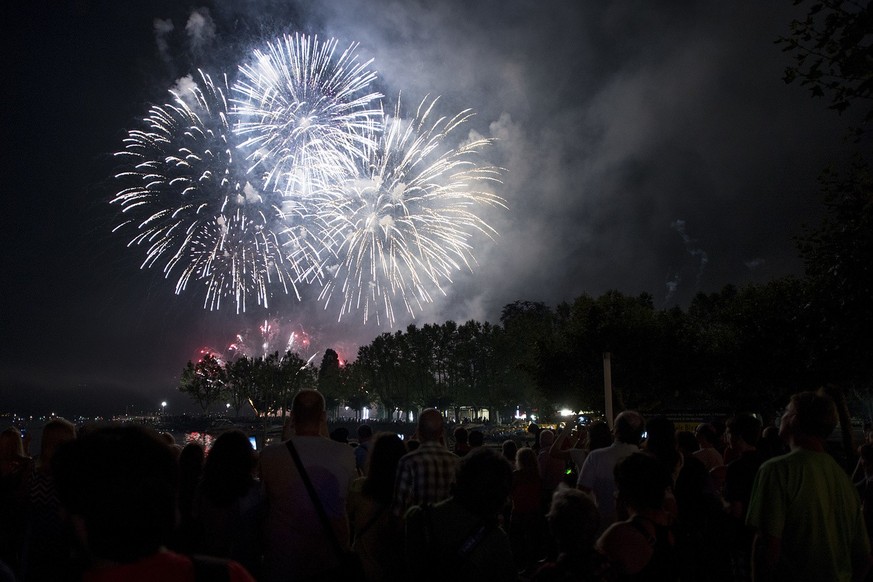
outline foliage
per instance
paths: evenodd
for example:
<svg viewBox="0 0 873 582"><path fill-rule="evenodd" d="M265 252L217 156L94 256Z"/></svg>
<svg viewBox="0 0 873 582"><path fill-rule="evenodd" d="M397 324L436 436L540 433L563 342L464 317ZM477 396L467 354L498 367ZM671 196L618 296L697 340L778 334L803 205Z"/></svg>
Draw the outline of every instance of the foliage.
<svg viewBox="0 0 873 582"><path fill-rule="evenodd" d="M798 79L801 85L808 88L813 96L819 97L829 94L831 98L830 108L842 113L854 103L866 108L863 120L868 124L873 118L873 51L873 3L854 0L819 0L812 3L804 18L793 20L790 25L790 35L777 40L785 52L792 53L794 64L786 68L784 79L788 84ZM805 0L795 0L795 5L803 4Z"/></svg>
<svg viewBox="0 0 873 582"><path fill-rule="evenodd" d="M616 409L635 408L650 413L691 406L707 410L756 410L771 416L795 390L813 388L830 379L861 387L860 378L869 378L872 364L858 365L873 346L865 331L872 315L868 300L873 283L865 258L873 248L870 225L871 204L854 195L851 216L835 218L831 229L819 229L805 239L809 275L806 279L786 278L740 288L729 285L715 293L697 295L686 312L678 308L655 310L650 295L628 296L612 290L595 299L585 294L552 310L541 303L517 302L504 308L503 326L472 320L459 325L452 321L381 334L359 349L356 362L341 364L334 349L326 350L318 371L294 353L273 353L264 358L242 358L223 367L208 358L185 368L182 385L206 407L221 386L236 408L244 397L259 416L287 410L294 393L307 386L321 389L332 411L344 404L359 418L361 409L375 402L381 404L385 420L433 405L460 420L459 408L488 409L493 420L510 417L517 408L549 420L558 406L579 410L603 410L603 352L610 352ZM845 237L859 245L857 254L847 253Z"/></svg>
<svg viewBox="0 0 873 582"><path fill-rule="evenodd" d="M197 401L205 413L210 404L216 401L222 396L227 380L226 372L220 363L210 354L205 354L196 364L189 361L182 373L179 387L180 391L187 393Z"/></svg>
<svg viewBox="0 0 873 582"><path fill-rule="evenodd" d="M870 323L873 319L873 264L873 173L868 165L857 159L848 176L826 171L823 177L826 216L818 228L806 230L797 240L804 263L811 294L806 312L810 328L812 366L814 372L822 382L833 382L855 390L869 391L873 381L873 364L869 355L873 352L873 337L870 333Z"/></svg>

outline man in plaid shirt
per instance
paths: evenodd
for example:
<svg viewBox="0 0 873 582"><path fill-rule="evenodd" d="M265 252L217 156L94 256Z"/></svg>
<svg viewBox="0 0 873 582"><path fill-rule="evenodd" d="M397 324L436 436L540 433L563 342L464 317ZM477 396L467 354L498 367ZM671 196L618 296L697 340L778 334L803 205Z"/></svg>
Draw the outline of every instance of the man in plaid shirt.
<svg viewBox="0 0 873 582"><path fill-rule="evenodd" d="M443 419L439 411L431 408L423 410L419 417L417 435L421 443L419 448L403 456L398 463L394 492L393 510L396 515L401 516L410 506L439 502L449 497L460 457L449 451L445 444Z"/></svg>

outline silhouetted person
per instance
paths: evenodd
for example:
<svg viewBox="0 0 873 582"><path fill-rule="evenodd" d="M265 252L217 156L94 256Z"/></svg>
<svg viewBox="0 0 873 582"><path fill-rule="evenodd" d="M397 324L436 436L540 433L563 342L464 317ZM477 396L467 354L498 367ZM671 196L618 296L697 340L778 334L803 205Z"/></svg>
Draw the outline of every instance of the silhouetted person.
<svg viewBox="0 0 873 582"><path fill-rule="evenodd" d="M353 539L353 548L360 557L367 579L372 581L391 580L402 580L405 572L401 566L403 559L402 520L391 511L392 507L395 476L400 458L407 453L404 443L395 433L379 433L372 442L366 476L355 480L350 489L348 508Z"/></svg>
<svg viewBox="0 0 873 582"><path fill-rule="evenodd" d="M366 471L368 456L370 449L371 441L373 434L372 427L363 423L357 429L358 445L354 450L357 472L361 475L366 475Z"/></svg>
<svg viewBox="0 0 873 582"><path fill-rule="evenodd" d="M270 581L300 580L320 576L326 571L339 566L339 557L329 538L332 532L326 531L285 441L265 448L260 454L260 467L261 479L267 495L267 515L264 539L265 548L263 580ZM331 524L333 534L342 546L348 547L349 534L346 506L348 489L353 479L357 477L353 449L346 444L328 439L324 397L316 390L300 390L292 402L292 435L290 439L296 450Z"/></svg>
<svg viewBox="0 0 873 582"><path fill-rule="evenodd" d="M593 498L590 494L563 486L554 493L547 517L549 529L557 550L557 556L555 560L547 562L540 567L532 578L532 582L561 582L572 581L576 582L599 581L605 566L601 557L594 549L594 545L599 527L599 513Z"/></svg>
<svg viewBox="0 0 873 582"><path fill-rule="evenodd" d="M771 459L762 464L755 479L746 520L747 524L756 530L752 564L755 580L824 580L845 581L863 578L870 566L870 545L857 493L845 472L825 450L825 441L837 425L838 419L836 407L831 397L813 392L801 392L792 396L781 420L780 436L789 443L791 453Z"/></svg>
<svg viewBox="0 0 873 582"><path fill-rule="evenodd" d="M202 561L166 550L164 546L175 527L178 472L174 453L154 432L142 427L127 425L96 428L61 446L55 455L53 469L61 500L68 513L88 563L88 568L83 578L84 582L139 581L195 581L195 565L202 565ZM236 561L219 564L233 582L252 581L252 577Z"/></svg>
<svg viewBox="0 0 873 582"><path fill-rule="evenodd" d="M615 480L619 502L627 509L629 519L612 524L597 541L597 548L606 557L612 568L615 580L648 580L664 582L677 580L679 570L674 547L675 541L672 529L672 516L663 509L666 492L672 482L668 467L654 457L643 453L634 453L619 462L615 468Z"/></svg>
<svg viewBox="0 0 873 582"><path fill-rule="evenodd" d="M470 449L469 438L469 433L465 427L460 426L455 428L452 434L454 441L453 452L460 457L462 457L468 453Z"/></svg>
<svg viewBox="0 0 873 582"><path fill-rule="evenodd" d="M447 449L444 442L444 426L443 419L439 411L431 408L421 412L418 423L417 436L421 443L417 449L406 454L399 462L394 491L394 515L402 516L409 507L425 503L435 503L446 499L450 494L459 460L458 456Z"/></svg>
<svg viewBox="0 0 873 582"><path fill-rule="evenodd" d="M20 578L26 582L48 581L55 582L70 579L71 570L70 557L71 549L69 531L63 518L52 466L53 457L59 446L76 438L76 428L72 423L64 419L55 417L43 426L39 453L27 483L27 521L24 554L25 560L21 567Z"/></svg>
<svg viewBox="0 0 873 582"><path fill-rule="evenodd" d="M639 451L639 443L645 424L643 417L636 411L624 411L616 417L614 424L615 441L609 446L591 451L583 463L577 483L579 489L594 494L601 517L599 526L603 530L616 520L614 468L618 462L633 453Z"/></svg>
<svg viewBox="0 0 873 582"><path fill-rule="evenodd" d="M459 581L510 580L515 578L516 572L507 535L498 525L498 516L503 507L510 489L511 471L509 463L496 451L482 447L471 451L462 459L457 472L457 479L450 498L435 505L427 503L410 509L406 516L406 543L407 565L411 579L426 581L451 579Z"/></svg>
<svg viewBox="0 0 873 582"><path fill-rule="evenodd" d="M261 532L265 515L265 500L260 483L253 477L256 461L255 453L246 434L239 430L231 430L221 434L214 442L207 457L193 504L192 515L200 533L194 548L197 553L232 559L242 563L253 575L260 576Z"/></svg>

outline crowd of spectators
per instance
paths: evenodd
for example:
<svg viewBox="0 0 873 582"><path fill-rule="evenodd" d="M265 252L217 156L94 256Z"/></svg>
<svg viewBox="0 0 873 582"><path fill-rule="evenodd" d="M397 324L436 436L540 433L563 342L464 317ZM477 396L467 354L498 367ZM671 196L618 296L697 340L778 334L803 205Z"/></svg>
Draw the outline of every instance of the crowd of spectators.
<svg viewBox="0 0 873 582"><path fill-rule="evenodd" d="M804 392L793 395L772 439L754 414L738 413L721 426L703 423L693 432L677 431L670 418L623 410L613 421L536 430L533 443L507 440L500 448L484 444L481 432L457 426L450 436L439 410L422 410L412 441L362 425L350 443L348 432L328 435L324 398L318 391L304 390L296 395L282 441L255 452L246 434L235 429L222 433L207 452L198 442L178 446L171 437L136 425L76 426L60 418L45 424L39 454L30 457L15 427L0 433L0 582L157 580L161 582L343 580L355 581L446 580L602 581L623 580L864 580L871 566L870 531L873 514L873 442L861 445L855 475L849 475L827 451L826 444L837 423L836 406L824 393Z"/></svg>

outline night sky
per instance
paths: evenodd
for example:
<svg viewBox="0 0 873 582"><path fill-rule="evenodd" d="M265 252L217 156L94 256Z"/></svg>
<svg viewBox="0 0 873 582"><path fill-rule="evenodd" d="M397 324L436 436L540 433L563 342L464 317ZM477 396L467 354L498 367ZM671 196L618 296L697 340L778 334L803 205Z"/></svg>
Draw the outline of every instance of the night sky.
<svg viewBox="0 0 873 582"><path fill-rule="evenodd" d="M498 191L510 208L484 215L501 236L476 241L478 267L461 273L413 323L477 320L497 322L503 306L518 299L555 304L615 288L627 294L652 293L657 307L686 306L695 294L802 272L792 237L819 218L821 207L816 177L826 165L844 160L851 147L843 138L850 118L838 116L798 85L785 85L781 78L789 59L774 42L805 9L789 2L545 2L530 0L446 1L184 2L34 1L4 3L3 12L3 247L4 267L0 295L3 347L0 351L0 413L13 410L87 412L95 400L116 408L129 401L154 405L165 399L178 410L189 405L176 391L180 371L202 345L219 349L266 318L309 333L316 348L336 347L345 358L381 331L405 328L413 320L400 313L394 326L365 325L353 314L337 325L335 310L324 310L310 289L303 300L275 297L270 309L204 311L202 291L191 288L178 296L159 270L140 270L141 251L125 248L130 236L111 232L119 209L108 204L118 186L112 178L125 134L184 77L199 68L233 78L238 62L282 33L302 32L359 44L358 53L373 62L385 100L416 104L427 95L442 95L438 108L447 116L469 107L477 112L466 131L499 140L487 153L490 163L507 169Z"/></svg>

